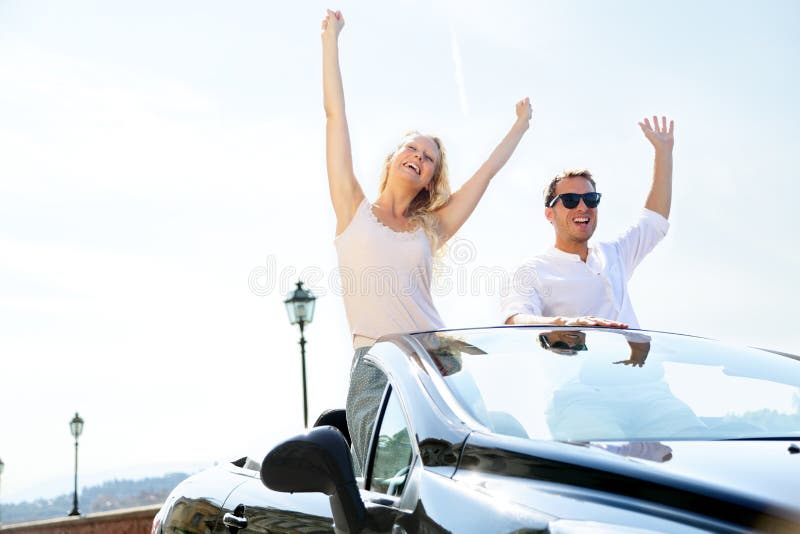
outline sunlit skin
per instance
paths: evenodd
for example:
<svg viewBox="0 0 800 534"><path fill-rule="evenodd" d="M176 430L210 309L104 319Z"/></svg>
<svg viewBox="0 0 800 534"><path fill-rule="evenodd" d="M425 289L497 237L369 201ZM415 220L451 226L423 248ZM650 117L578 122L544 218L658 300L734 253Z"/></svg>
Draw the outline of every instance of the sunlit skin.
<svg viewBox="0 0 800 534"><path fill-rule="evenodd" d="M323 97L326 116L326 162L331 199L336 217L336 235L340 234L348 225L364 197L363 191L354 174L348 125L345 112L344 93L339 64L338 38L346 22L340 11L327 10L321 25L321 34L323 49ZM380 196L372 206L373 211L382 223L397 231L410 231L411 217L408 210L418 193L429 185L439 153L434 141L424 136L416 136L405 141L390 163L389 178ZM529 126L532 115L530 99L524 98L515 104L515 120L508 132L476 172L434 212L441 246L465 223L481 199L491 180L510 158ZM415 169L417 160L423 167Z"/></svg>
<svg viewBox="0 0 800 534"><path fill-rule="evenodd" d="M372 206L373 211L383 223L396 231L409 231L408 219L398 206L398 199L414 198L421 189L429 189L440 155L438 147L433 139L424 135L415 135L406 139L404 143L396 150L388 164L388 171L387 186Z"/></svg>
<svg viewBox="0 0 800 534"><path fill-rule="evenodd" d="M438 148L432 139L423 135L415 135L407 139L393 155L389 165L388 183L393 187L401 187L401 184L407 183L414 192L424 188L428 188L434 173L439 156Z"/></svg>
<svg viewBox="0 0 800 534"><path fill-rule="evenodd" d="M636 342L628 340L628 343L630 347L631 351L630 357L626 360L614 362L616 364L631 365L635 367L643 367L650 350L651 345L650 342Z"/></svg>
<svg viewBox="0 0 800 534"><path fill-rule="evenodd" d="M572 209L565 208L560 198L554 206L545 208L545 215L554 227L555 233L555 247L565 252L579 255L585 263L588 254L588 242L596 229L597 223L598 208L588 208L581 199L578 206ZM566 193L576 193L581 194L594 191L592 184L586 179L582 177L572 177L561 180L556 186L555 195Z"/></svg>

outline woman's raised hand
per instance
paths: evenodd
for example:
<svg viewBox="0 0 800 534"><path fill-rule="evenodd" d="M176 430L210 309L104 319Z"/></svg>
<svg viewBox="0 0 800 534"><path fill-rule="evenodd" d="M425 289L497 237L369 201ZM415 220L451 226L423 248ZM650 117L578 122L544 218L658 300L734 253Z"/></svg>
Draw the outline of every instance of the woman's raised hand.
<svg viewBox="0 0 800 534"><path fill-rule="evenodd" d="M532 109L529 97L527 97L516 103L516 111L517 119L523 121L530 122L532 115Z"/></svg>
<svg viewBox="0 0 800 534"><path fill-rule="evenodd" d="M333 11L328 9L325 17L322 22L321 28L323 38L326 37L336 39L344 26L345 22L341 11Z"/></svg>

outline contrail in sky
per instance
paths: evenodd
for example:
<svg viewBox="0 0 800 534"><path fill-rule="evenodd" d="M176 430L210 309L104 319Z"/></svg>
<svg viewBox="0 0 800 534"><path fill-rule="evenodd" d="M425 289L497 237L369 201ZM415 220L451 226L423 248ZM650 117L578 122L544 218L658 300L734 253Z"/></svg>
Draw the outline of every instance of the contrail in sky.
<svg viewBox="0 0 800 534"><path fill-rule="evenodd" d="M456 34L453 26L451 22L450 26L451 42L451 46L454 65L454 77L458 92L462 114L468 117L468 103L464 80L461 55Z"/></svg>

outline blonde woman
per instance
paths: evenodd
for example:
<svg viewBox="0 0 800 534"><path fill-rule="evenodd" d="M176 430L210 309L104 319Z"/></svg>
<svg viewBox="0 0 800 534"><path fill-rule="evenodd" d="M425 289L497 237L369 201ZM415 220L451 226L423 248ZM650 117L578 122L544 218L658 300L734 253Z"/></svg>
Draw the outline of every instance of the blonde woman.
<svg viewBox="0 0 800 534"><path fill-rule="evenodd" d="M385 160L381 173L378 198L372 203L367 200L354 174L339 61L338 38L345 22L341 12L328 10L322 26L324 104L326 115L326 161L331 199L336 216L336 245L346 313L355 349L346 408L357 472L363 470L373 424L386 380L380 371L366 364L362 358L377 338L388 333L441 329L444 325L431 298L432 258L465 222L481 199L491 179L505 164L529 127L531 108L527 97L516 104L516 120L508 133L477 172L456 193L450 194L445 149L437 137L414 132L407 134Z"/></svg>

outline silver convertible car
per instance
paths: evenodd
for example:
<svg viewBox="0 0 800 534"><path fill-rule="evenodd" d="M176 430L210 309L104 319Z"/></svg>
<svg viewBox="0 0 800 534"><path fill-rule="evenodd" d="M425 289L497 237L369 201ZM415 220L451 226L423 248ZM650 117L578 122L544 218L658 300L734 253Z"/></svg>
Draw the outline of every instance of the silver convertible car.
<svg viewBox="0 0 800 534"><path fill-rule="evenodd" d="M195 474L176 487L154 520L153 533L452 532L456 533L737 532L800 532L800 357L668 333L596 328L552 328L527 326L442 331L385 337L369 351L369 361L388 378L365 465L353 465L343 410L325 412L312 430L282 442L258 460L245 458Z"/></svg>

